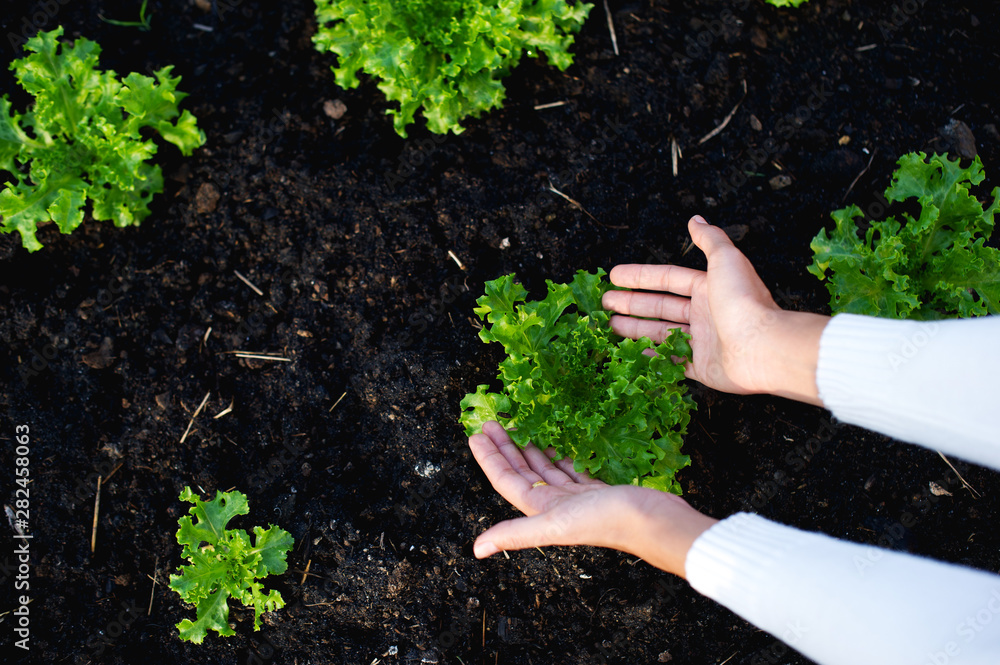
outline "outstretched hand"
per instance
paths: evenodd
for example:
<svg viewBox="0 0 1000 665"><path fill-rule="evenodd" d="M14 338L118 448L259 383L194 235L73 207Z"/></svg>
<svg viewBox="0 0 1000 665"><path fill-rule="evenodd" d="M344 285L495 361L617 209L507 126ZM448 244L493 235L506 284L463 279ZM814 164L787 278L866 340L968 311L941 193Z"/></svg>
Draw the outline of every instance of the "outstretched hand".
<svg viewBox="0 0 1000 665"><path fill-rule="evenodd" d="M474 547L475 556L484 558L503 550L513 550L554 545L589 545L607 547L631 553L668 572L684 577L684 561L694 539L716 521L699 513L679 497L652 489L633 486L612 486L575 471L569 459L553 460L554 450L543 452L529 444L522 452L499 423L489 422L484 425L482 433L468 439L472 452L495 489L527 516L495 524L478 537Z"/></svg>
<svg viewBox="0 0 1000 665"><path fill-rule="evenodd" d="M611 270L610 279L615 285L642 291L609 291L604 295L603 306L619 314L611 317L611 327L620 335L634 339L648 337L659 344L675 327L691 334L692 360L686 367L686 376L718 390L739 394L772 393L820 405L815 382L816 360L820 336L829 318L813 314L784 311L778 307L746 256L736 248L723 230L710 225L700 216L694 216L688 224L693 243L707 256L707 272L673 265L620 265Z"/></svg>

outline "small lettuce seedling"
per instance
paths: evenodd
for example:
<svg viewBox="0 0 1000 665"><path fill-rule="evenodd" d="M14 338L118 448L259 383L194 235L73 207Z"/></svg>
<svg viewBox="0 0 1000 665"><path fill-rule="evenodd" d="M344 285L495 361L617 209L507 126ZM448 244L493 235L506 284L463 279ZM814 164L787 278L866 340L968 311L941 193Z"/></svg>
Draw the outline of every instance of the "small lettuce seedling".
<svg viewBox="0 0 1000 665"><path fill-rule="evenodd" d="M680 450L694 404L682 382L685 368L671 357L691 358L690 337L676 329L658 346L646 338L635 340L621 338L610 329L610 314L601 307L602 295L611 287L600 268L594 275L580 270L570 284L548 282L548 294L542 301L524 302L528 292L510 275L485 283L485 295L477 300L476 314L488 324L479 332L483 342L501 342L509 356L498 365L504 391L493 394L485 384L462 400L460 421L469 436L480 431L484 422L496 420L509 429L512 440L523 448L530 441L540 449L555 448L559 458L572 457L576 471L586 471L611 484L636 484L680 494L682 489L673 475L691 462ZM652 357L642 353L649 348L657 354Z"/></svg>
<svg viewBox="0 0 1000 665"><path fill-rule="evenodd" d="M360 85L356 73L361 70L378 80L378 88L400 108L390 110L396 131L406 138L406 127L413 122L416 111L422 109L430 130L438 134L463 132L460 120L500 106L505 95L501 79L516 67L523 53L535 58L542 51L559 70L564 70L573 62L569 48L593 5L570 0L316 0L316 13L319 29L312 39L318 51L333 51L339 58L333 69L339 86L350 89Z"/></svg>
<svg viewBox="0 0 1000 665"><path fill-rule="evenodd" d="M993 231L995 214L1000 208L1000 186L992 191L993 202L987 210L970 192L970 186L979 185L986 177L978 156L967 169L937 153L928 160L924 153L912 153L902 156L885 195L887 201L897 203L911 201L921 208L916 218L907 212L872 222L861 237L856 219L865 215L856 204L830 213L836 225L831 235L823 228L811 243L815 261L807 270L822 280L826 280L834 313L843 312L889 318L926 320L1000 314L1000 251L985 246Z"/></svg>
<svg viewBox="0 0 1000 665"><path fill-rule="evenodd" d="M797 7L803 4L809 0L767 0L768 3L774 6L779 7Z"/></svg>
<svg viewBox="0 0 1000 665"><path fill-rule="evenodd" d="M260 630L260 616L265 613L285 606L281 593L275 590L265 593L261 583L255 581L269 575L284 573L287 568L286 556L295 541L289 533L271 524L267 530L254 526L254 543L245 530L225 528L231 518L249 513L247 497L238 491L219 492L211 503L203 501L186 486L180 496L181 500L194 504L188 515L180 518L176 541L183 546L182 555L191 564L180 568L180 574L171 575L169 585L183 600L197 606L196 621L185 619L176 625L181 639L200 644L210 628L223 637L235 634L228 622L230 597L254 609L254 631Z"/></svg>
<svg viewBox="0 0 1000 665"><path fill-rule="evenodd" d="M71 46L58 43L64 29L60 28L39 33L24 45L31 54L10 63L20 86L35 97L33 108L24 114L13 112L6 95L0 99L0 172L6 171L14 178L0 192L0 233L20 232L24 247L33 252L43 247L36 237L37 225L53 221L63 233L70 233L82 223L86 206L89 201L94 220L113 221L118 228L138 224L150 214L148 206L154 195L164 190L161 168L148 162L158 147L140 133L150 129L188 155L206 141L190 111L178 112L178 104L186 95L175 90L181 77L170 77L171 66L158 70L154 79L134 72L120 81L114 71L98 69L99 45L82 37Z"/></svg>

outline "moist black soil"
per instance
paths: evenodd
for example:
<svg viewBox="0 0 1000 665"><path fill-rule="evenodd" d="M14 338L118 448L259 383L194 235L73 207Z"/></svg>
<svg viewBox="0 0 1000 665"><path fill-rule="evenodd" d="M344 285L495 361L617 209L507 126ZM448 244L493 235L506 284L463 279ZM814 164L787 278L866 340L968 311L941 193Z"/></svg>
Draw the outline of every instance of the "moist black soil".
<svg viewBox="0 0 1000 665"><path fill-rule="evenodd" d="M577 271L629 262L704 263L686 241L686 219L699 212L729 231L785 308L828 312L825 287L807 272L810 239L846 201L877 214L896 158L907 151L969 151L948 122L963 122L987 168L989 188L1000 182L1000 154L994 74L1000 68L997 3L813 1L792 12L749 1L610 2L620 53L614 54L602 6L597 5L577 41L575 64L564 73L528 59L508 78L505 108L468 122L464 134L438 138L417 125L405 141L393 132L385 101L371 80L348 92L335 86L331 57L312 50L312 3L219 0L210 12L184 0L151 0L152 31L112 26L99 18L136 19L139 3L131 0L6 1L1 22L5 61L21 55L17 35L57 26L100 42L106 69L148 72L172 63L209 142L188 159L166 144L159 150L167 187L140 228L88 222L70 237L43 230L44 250L30 255L7 237L0 267L0 435L4 502L14 505L14 426L30 426L31 651L13 649L14 544L3 548L2 660L44 663L353 663L541 664L546 663L806 663L777 640L660 571L624 554L592 548L551 548L474 560L471 541L486 526L515 515L474 465L456 419L461 395L494 378L500 352L479 342L472 308L485 280L514 271L535 294ZM1000 569L1000 479L994 471L952 460L980 497L964 488L937 454L852 427L835 427L822 410L771 397L735 397L692 386L699 405L684 446L694 462L679 475L688 501L714 517L749 509L786 524L993 571ZM288 601L254 633L248 610L232 609L236 636L193 645L177 640L175 623L194 615L164 583L181 562L174 538L185 484L209 494L234 487L248 494L252 512L234 526L277 524L295 535L288 574L265 581ZM28 100L3 71L0 86L23 109ZM95 549L91 548L97 478L102 477ZM274 354L288 362L237 358L234 351ZM335 99L347 108L337 120L323 110ZM546 190L551 183L579 206Z"/></svg>

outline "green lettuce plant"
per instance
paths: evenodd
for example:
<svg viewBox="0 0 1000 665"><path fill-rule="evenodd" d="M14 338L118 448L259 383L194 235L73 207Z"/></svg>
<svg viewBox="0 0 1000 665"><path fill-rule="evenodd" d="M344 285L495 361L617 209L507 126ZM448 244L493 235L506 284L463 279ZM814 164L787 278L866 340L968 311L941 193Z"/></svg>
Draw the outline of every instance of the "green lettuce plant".
<svg viewBox="0 0 1000 665"><path fill-rule="evenodd" d="M592 5L569 0L316 0L316 12L319 28L312 40L319 51L336 53L339 62L333 68L339 86L352 89L360 83L356 75L360 69L378 81L378 88L400 108L390 109L396 131L404 138L417 110L421 109L432 133L463 132L460 120L500 106L505 95L501 81L518 63L524 53L535 58L541 52L562 71L573 62L569 50Z"/></svg>
<svg viewBox="0 0 1000 665"><path fill-rule="evenodd" d="M176 539L183 548L182 555L191 564L180 567L180 574L171 574L169 585L183 600L196 606L196 620L185 619L177 624L180 639L200 644L210 628L223 637L235 634L228 622L229 611L228 600L232 598L254 609L254 630L260 630L260 616L265 613L285 606L281 593L275 590L266 593L258 579L285 572L287 568L286 556L295 541L289 533L271 524L267 530L254 526L254 542L243 529L226 529L227 524L234 516L247 514L249 510L246 496L237 491L217 492L215 500L204 502L186 486L180 496L181 500L194 504L188 515L180 518Z"/></svg>
<svg viewBox="0 0 1000 665"><path fill-rule="evenodd" d="M631 340L616 335L609 326L610 314L601 307L601 296L611 287L602 269L593 274L580 270L570 284L548 282L548 293L543 300L526 302L527 291L509 275L487 282L475 312L486 324L479 334L483 342L501 342L508 356L499 365L503 390L496 394L483 384L462 400L460 421L469 436L480 431L484 422L495 420L510 429L511 439L522 448L530 441L542 450L553 446L559 457L572 457L576 471L585 471L611 484L636 484L680 494L682 489L673 475L691 462L680 450L694 404L683 383L684 367L671 358L691 358L689 336L675 329L662 344L654 345L649 339ZM652 357L644 353L648 348L656 352Z"/></svg>
<svg viewBox="0 0 1000 665"><path fill-rule="evenodd" d="M1000 186L992 190L992 202L986 210L969 188L980 184L986 176L978 156L967 168L937 153L928 159L924 153L902 155L885 196L889 203L910 203L909 209L920 211L915 217L904 209L899 215L873 221L862 234L855 219L865 216L855 204L831 213L836 225L832 233L823 228L810 244L815 258L808 271L827 283L833 311L902 319L922 320L1000 314L1000 251L985 245L993 231L995 214L1000 207Z"/></svg>
<svg viewBox="0 0 1000 665"><path fill-rule="evenodd" d="M803 4L809 0L767 0L768 3L778 7L797 7Z"/></svg>
<svg viewBox="0 0 1000 665"><path fill-rule="evenodd" d="M0 98L0 172L6 171L12 178L0 192L0 232L19 232L24 246L31 252L43 247L36 237L37 225L53 221L63 233L70 233L82 223L88 203L94 220L113 221L118 228L139 223L151 213L148 206L154 195L163 191L162 169L148 161L157 151L156 143L142 134L156 133L188 155L205 142L205 134L197 128L195 117L187 110L180 114L178 104L186 95L175 89L181 77L172 77L169 65L155 72L155 79L134 72L120 81L114 71L98 69L99 45L82 37L70 46L57 41L64 31L62 27L40 33L25 43L29 55L10 63L20 86L34 97L34 105L25 114L14 112L6 96Z"/></svg>

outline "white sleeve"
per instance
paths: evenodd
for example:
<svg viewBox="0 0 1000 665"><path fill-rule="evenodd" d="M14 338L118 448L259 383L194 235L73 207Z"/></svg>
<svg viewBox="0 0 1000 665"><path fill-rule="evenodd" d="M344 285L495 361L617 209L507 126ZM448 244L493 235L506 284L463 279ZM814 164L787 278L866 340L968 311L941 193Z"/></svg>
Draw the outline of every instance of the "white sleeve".
<svg viewBox="0 0 1000 665"><path fill-rule="evenodd" d="M1000 418L996 415L1000 397L1000 316L931 322L900 321L845 314L834 316L821 336L817 373L817 385L820 398L837 419L906 441L1000 469Z"/></svg>
<svg viewBox="0 0 1000 665"><path fill-rule="evenodd" d="M778 638L821 665L998 665L1000 661L1000 576L868 546L843 541L777 524L755 515L740 512L712 526L697 539L686 557L686 575L693 588Z"/></svg>

